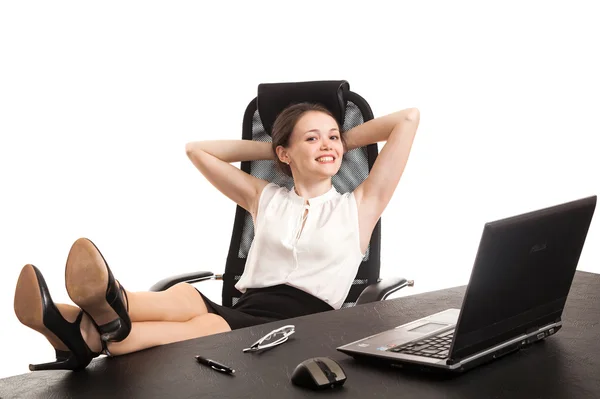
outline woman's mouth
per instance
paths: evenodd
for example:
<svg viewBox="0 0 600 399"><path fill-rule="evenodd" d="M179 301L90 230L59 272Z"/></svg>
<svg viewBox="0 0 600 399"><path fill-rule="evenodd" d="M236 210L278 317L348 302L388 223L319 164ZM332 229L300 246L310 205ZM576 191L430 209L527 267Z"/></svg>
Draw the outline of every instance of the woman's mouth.
<svg viewBox="0 0 600 399"><path fill-rule="evenodd" d="M334 157L330 156L324 156L316 159L317 162L322 163L333 163L335 159Z"/></svg>

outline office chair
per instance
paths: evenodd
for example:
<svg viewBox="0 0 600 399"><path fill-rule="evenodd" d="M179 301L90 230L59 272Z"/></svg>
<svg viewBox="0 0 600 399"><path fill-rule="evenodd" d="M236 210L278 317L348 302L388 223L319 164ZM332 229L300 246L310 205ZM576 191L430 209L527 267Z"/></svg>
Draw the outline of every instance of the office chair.
<svg viewBox="0 0 600 399"><path fill-rule="evenodd" d="M247 106L243 120L242 139L271 142L270 132L277 115L290 104L302 102L320 103L330 110L344 131L372 119L373 115L369 104L359 95L350 90L348 81L313 81L309 82L259 84L257 96ZM165 278L151 287L150 291L161 291L181 282L192 283L212 279L223 280L222 306L232 307L242 295L234 286L242 275L254 234L252 217L244 208L237 206L232 235L224 273L219 275L206 271L193 272ZM375 227L367 250L348 295L342 307L352 306L384 299L392 293L408 285L412 286L413 282L400 277L381 280L379 276L380 270L381 218ZM347 152L344 156L340 171L332 178L332 182L338 192L345 193L354 190L368 175L378 154L378 148L376 143ZM241 169L257 177L291 189L294 180L276 168L275 162L270 160L241 162Z"/></svg>

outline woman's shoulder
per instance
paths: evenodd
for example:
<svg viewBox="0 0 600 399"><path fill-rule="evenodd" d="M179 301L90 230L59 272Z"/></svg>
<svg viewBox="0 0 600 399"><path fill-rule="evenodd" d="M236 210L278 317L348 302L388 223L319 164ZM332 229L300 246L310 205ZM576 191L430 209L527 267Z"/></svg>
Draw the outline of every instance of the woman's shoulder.
<svg viewBox="0 0 600 399"><path fill-rule="evenodd" d="M260 198L259 203L264 204L270 202L273 198L278 197L287 196L289 190L285 187L272 182L269 182L263 189L262 193L260 194Z"/></svg>
<svg viewBox="0 0 600 399"><path fill-rule="evenodd" d="M282 192L286 193L290 190L283 186L282 186L273 182L269 182L263 189L263 192Z"/></svg>

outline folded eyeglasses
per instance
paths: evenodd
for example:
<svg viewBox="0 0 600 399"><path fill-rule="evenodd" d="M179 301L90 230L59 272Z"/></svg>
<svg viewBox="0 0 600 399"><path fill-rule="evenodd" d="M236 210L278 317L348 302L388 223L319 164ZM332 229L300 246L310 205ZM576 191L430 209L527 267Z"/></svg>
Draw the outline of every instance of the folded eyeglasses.
<svg viewBox="0 0 600 399"><path fill-rule="evenodd" d="M287 325L272 331L257 341L248 348L243 349L243 352L255 352L264 349L270 348L281 344L287 341L290 335L292 335L295 331L295 325Z"/></svg>

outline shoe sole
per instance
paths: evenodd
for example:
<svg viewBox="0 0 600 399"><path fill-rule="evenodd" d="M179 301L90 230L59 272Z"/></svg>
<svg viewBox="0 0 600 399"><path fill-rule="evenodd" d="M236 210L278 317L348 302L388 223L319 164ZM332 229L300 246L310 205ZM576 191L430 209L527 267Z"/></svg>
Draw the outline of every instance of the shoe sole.
<svg viewBox="0 0 600 399"><path fill-rule="evenodd" d="M29 264L24 266L19 276L15 290L14 305L14 310L17 317L21 323L44 335L56 350L69 351L66 345L52 332L43 324L43 310L42 297L40 291L40 287L36 273L32 265Z"/></svg>
<svg viewBox="0 0 600 399"><path fill-rule="evenodd" d="M66 289L71 300L91 316L99 326L111 322L119 317L106 301L106 294L108 283L108 269L106 263L98 250L92 242L84 238L80 238L72 246L66 263L65 276Z"/></svg>

